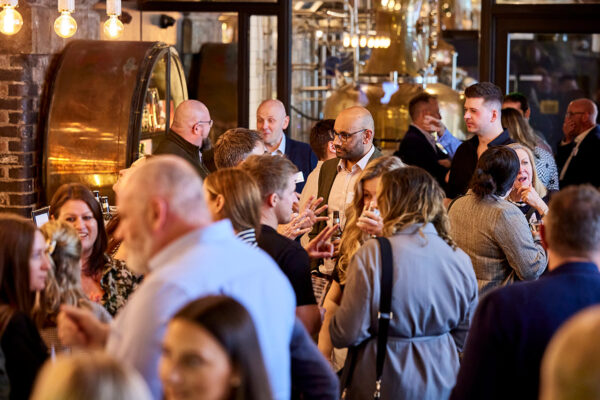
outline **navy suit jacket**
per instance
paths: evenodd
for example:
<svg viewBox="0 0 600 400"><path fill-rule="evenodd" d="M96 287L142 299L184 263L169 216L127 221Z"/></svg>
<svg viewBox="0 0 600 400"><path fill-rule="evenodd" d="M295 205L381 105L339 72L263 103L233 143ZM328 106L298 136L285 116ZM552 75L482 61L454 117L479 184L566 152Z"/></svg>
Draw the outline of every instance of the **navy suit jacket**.
<svg viewBox="0 0 600 400"><path fill-rule="evenodd" d="M450 399L538 399L538 394L540 365L546 346L557 329L569 318L585 307L600 303L600 273L594 263L566 263L535 281L517 283L494 290L482 298L473 319L456 385Z"/></svg>
<svg viewBox="0 0 600 400"><path fill-rule="evenodd" d="M308 144L294 140L289 137L286 137L285 151L285 155L295 164L299 171L303 172L304 181L296 184L296 192L301 193L307 178L310 173L316 166L318 159Z"/></svg>
<svg viewBox="0 0 600 400"><path fill-rule="evenodd" d="M596 125L587 135L580 145L576 156L571 159L564 178L559 182L560 188L577 184L590 183L596 187L600 187L600 163L597 158L600 157L600 126ZM559 145L557 150L556 157L557 166L560 174L575 144L572 143L568 145Z"/></svg>
<svg viewBox="0 0 600 400"><path fill-rule="evenodd" d="M398 157L406 164L421 167L431 174L438 182L443 189L446 186L445 177L449 169L444 167L438 163L438 160L450 158L445 154L440 149L434 148L421 132L415 126L411 125L401 143L398 151L394 155Z"/></svg>

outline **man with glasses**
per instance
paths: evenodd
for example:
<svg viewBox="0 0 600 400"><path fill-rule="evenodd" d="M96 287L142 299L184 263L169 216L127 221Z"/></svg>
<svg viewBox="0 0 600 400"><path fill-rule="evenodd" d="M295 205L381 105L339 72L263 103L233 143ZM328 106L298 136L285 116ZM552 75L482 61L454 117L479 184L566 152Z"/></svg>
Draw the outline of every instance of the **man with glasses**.
<svg viewBox="0 0 600 400"><path fill-rule="evenodd" d="M186 100L176 108L172 125L161 142L153 152L154 155L165 154L172 154L183 158L192 164L202 178L204 178L209 174L209 170L202 161L202 143L208 139L209 133L213 123L211 119L209 111L205 105L199 101L195 100Z"/></svg>
<svg viewBox="0 0 600 400"><path fill-rule="evenodd" d="M324 199L323 204L328 204L328 215L332 215L334 211L339 212L341 228L345 226L345 210L350 205L354 192L354 187L360 174L370 161L383 155L373 144L374 132L374 121L372 115L365 107L355 106L343 110L336 118L333 132L336 157L324 162L319 175L318 190L318 196ZM309 236L314 237L326 226L325 221L316 224ZM320 268L320 272L329 275L332 271L333 263L326 263L324 268Z"/></svg>
<svg viewBox="0 0 600 400"><path fill-rule="evenodd" d="M582 98L572 101L568 106L563 125L564 138L558 147L556 155L556 163L560 172L559 179L560 188L575 184L590 183L596 187L600 187L600 164L598 160L600 153L600 128L596 123L598 112L597 106L589 99Z"/></svg>
<svg viewBox="0 0 600 400"><path fill-rule="evenodd" d="M310 173L315 167L317 163L317 158L308 144L291 139L284 134L284 129L288 128L289 120L284 106L281 101L274 99L262 101L256 112L257 122L257 129L262 135L268 153L275 155L284 155L298 168L299 172L296 181L296 192L301 193L305 184L305 181Z"/></svg>

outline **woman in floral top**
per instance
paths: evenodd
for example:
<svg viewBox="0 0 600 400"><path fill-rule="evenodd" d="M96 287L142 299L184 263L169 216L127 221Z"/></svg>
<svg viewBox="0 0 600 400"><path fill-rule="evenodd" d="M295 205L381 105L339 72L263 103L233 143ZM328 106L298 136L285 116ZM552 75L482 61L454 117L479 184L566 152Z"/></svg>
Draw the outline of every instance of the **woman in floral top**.
<svg viewBox="0 0 600 400"><path fill-rule="evenodd" d="M140 281L126 266L124 262L113 258L105 253L108 241L100 206L91 192L83 184L75 183L62 185L53 196L50 206L50 213L52 218L67 222L76 229L82 244L82 254L81 261L82 267L81 282L84 292L90 300L103 305L108 312L114 316L125 303Z"/></svg>

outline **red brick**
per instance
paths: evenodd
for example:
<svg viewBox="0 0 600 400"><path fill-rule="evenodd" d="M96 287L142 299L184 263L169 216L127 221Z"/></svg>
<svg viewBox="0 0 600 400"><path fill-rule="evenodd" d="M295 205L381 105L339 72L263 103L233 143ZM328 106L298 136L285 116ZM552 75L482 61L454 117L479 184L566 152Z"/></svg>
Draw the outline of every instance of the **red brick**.
<svg viewBox="0 0 600 400"><path fill-rule="evenodd" d="M31 214L34 208L35 207L28 206L30 207L4 207L0 206L0 212L9 213L13 213L21 216L27 218L31 218Z"/></svg>
<svg viewBox="0 0 600 400"><path fill-rule="evenodd" d="M0 182L0 192L10 192L14 193L33 192L33 179L28 179L29 180L3 182Z"/></svg>
<svg viewBox="0 0 600 400"><path fill-rule="evenodd" d="M10 205L13 206L28 206L36 203L37 201L37 193L29 193L27 194L10 194L9 197Z"/></svg>
<svg viewBox="0 0 600 400"><path fill-rule="evenodd" d="M18 127L13 125L14 126L0 126L0 137L18 137L21 135L20 131Z"/></svg>
<svg viewBox="0 0 600 400"><path fill-rule="evenodd" d="M37 168L33 166L18 166L20 167L8 168L8 177L14 179L21 179L32 178L36 177Z"/></svg>

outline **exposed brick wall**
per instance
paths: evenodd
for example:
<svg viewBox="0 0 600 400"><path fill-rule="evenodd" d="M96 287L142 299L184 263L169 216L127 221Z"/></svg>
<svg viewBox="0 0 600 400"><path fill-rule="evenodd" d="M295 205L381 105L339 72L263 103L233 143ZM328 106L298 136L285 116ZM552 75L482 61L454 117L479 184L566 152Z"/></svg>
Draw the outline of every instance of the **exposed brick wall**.
<svg viewBox="0 0 600 400"><path fill-rule="evenodd" d="M29 218L32 210L47 203L47 199L43 199L42 175L44 135L45 110L48 99L47 93L56 59L68 41L57 37L52 30L53 21L58 15L55 2L47 0L19 0L19 9L24 19L24 27L15 36L0 38L0 212L14 212ZM75 14L79 27L74 39L98 39L100 15L85 0L83 6L78 2L77 6L79 10Z"/></svg>

